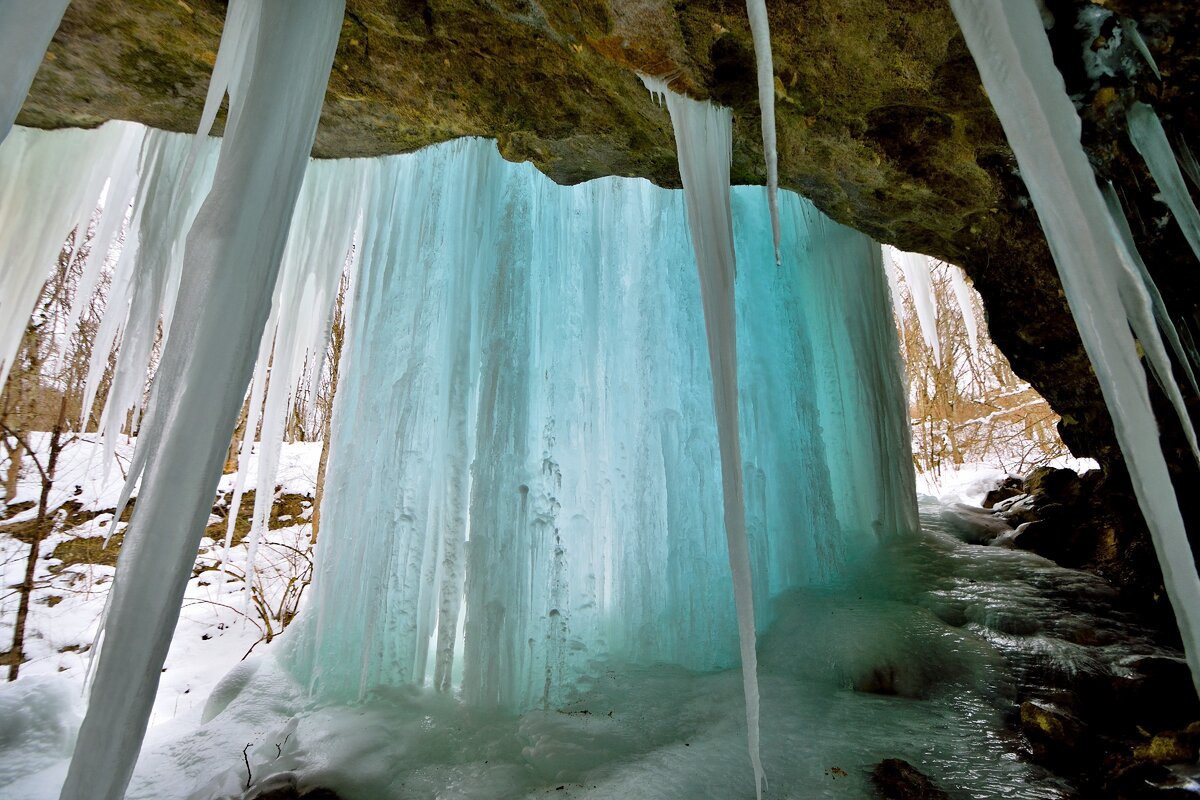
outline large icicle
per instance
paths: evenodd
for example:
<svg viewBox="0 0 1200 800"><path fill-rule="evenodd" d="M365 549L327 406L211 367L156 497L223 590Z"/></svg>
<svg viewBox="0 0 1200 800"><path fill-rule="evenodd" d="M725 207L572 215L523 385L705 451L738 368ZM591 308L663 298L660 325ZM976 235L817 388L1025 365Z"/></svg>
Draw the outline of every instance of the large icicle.
<svg viewBox="0 0 1200 800"><path fill-rule="evenodd" d="M1125 267L1105 203L1080 142L1081 123L1057 71L1035 0L950 0L953 9L1011 145L1047 237L1070 306L1112 416L1118 441L1126 458L1137 498L1149 526L1195 684L1200 687L1200 583L1165 459L1158 444L1158 430L1141 365L1120 294Z"/></svg>
<svg viewBox="0 0 1200 800"><path fill-rule="evenodd" d="M1200 214L1184 181L1183 175L1159 118L1150 106L1139 102L1132 105L1128 112L1129 131L1131 140L1145 161L1166 203L1196 256L1200 260Z"/></svg>
<svg viewBox="0 0 1200 800"><path fill-rule="evenodd" d="M46 51L68 5L70 0L0 0L0 144L6 139L25 99Z"/></svg>
<svg viewBox="0 0 1200 800"><path fill-rule="evenodd" d="M312 143L342 21L343 3L336 0L261 0L261 15L252 35L257 47L239 102L232 106L212 189L188 234L179 296L186 299L175 312L128 483L144 478L113 588L89 704L62 794L63 800L119 800L132 773L195 554L208 517L227 446L250 373Z"/></svg>
<svg viewBox="0 0 1200 800"><path fill-rule="evenodd" d="M777 264L781 263L780 249L781 237L778 201L778 166L777 137L775 117L775 82L769 23L765 0L747 0L746 4L755 53L758 91L761 114L761 128L767 177L767 195L771 220L772 234Z"/></svg>
<svg viewBox="0 0 1200 800"><path fill-rule="evenodd" d="M759 747L759 708L753 583L745 516L741 450L738 425L737 360L734 289L736 275L729 176L732 153L732 111L708 102L697 102L669 90L664 82L643 77L649 91L664 99L672 120L690 230L700 281L721 457L725 524L730 564L733 576L747 716L749 750L759 797L765 782Z"/></svg>

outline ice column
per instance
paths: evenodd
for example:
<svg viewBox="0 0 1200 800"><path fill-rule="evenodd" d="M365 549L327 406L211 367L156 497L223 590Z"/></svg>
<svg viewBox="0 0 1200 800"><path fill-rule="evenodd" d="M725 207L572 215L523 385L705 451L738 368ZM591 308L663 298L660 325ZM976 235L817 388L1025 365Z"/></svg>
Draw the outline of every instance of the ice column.
<svg viewBox="0 0 1200 800"><path fill-rule="evenodd" d="M0 143L6 139L25 99L46 51L68 5L70 0L0 0Z"/></svg>
<svg viewBox="0 0 1200 800"><path fill-rule="evenodd" d="M642 78L651 91L664 99L672 120L692 242L699 273L721 457L725 525L739 627L740 648L746 704L750 756L755 776L756 792L761 793L764 778L759 751L759 708L753 583L745 516L741 449L738 424L737 355L734 292L736 272L729 181L732 147L732 111L711 103L694 101L670 91L664 82Z"/></svg>
<svg viewBox="0 0 1200 800"><path fill-rule="evenodd" d="M777 138L775 118L775 92L773 63L769 24L765 0L747 0L747 7L756 58L756 68L761 117L761 124L767 179L767 192L771 221L773 242L776 253L776 264L781 263L780 254L781 231L777 196L778 188L778 167Z"/></svg>
<svg viewBox="0 0 1200 800"><path fill-rule="evenodd" d="M264 0L250 36L256 43L256 57L245 62L244 93L232 107L212 187L187 237L178 303L153 389L148 419L142 429L129 480L144 479L112 591L103 644L97 659L91 697L62 794L63 800L119 800L132 773L185 587L210 510L223 459L254 361L255 347L263 329L294 206L308 160L341 25L343 4L335 0Z"/></svg>
<svg viewBox="0 0 1200 800"><path fill-rule="evenodd" d="M1200 685L1200 583L1165 460L1158 444L1158 431L1137 349L1127 322L1127 312L1120 293L1126 268L1107 208L1080 142L1081 123L1057 72L1035 0L950 0L980 73L985 87L1003 125L1040 218L1069 303L1114 422L1117 438L1128 463L1134 489L1153 538L1194 681Z"/></svg>

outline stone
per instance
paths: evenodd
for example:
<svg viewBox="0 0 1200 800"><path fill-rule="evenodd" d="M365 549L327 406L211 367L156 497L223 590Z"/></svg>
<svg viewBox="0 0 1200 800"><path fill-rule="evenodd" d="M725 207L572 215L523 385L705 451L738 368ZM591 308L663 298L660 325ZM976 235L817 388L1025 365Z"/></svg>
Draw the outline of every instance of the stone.
<svg viewBox="0 0 1200 800"><path fill-rule="evenodd" d="M934 784L931 780L908 762L900 759L887 759L878 763L872 772L871 780L881 800L948 800L948 795Z"/></svg>

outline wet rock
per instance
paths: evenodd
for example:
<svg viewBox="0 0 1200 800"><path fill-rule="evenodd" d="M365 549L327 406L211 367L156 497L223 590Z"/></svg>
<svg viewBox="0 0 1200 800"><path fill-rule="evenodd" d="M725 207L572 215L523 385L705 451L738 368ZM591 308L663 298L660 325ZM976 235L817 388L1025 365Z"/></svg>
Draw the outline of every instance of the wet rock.
<svg viewBox="0 0 1200 800"><path fill-rule="evenodd" d="M1155 731L1186 727L1200 717L1200 701L1197 697L1187 663L1181 658L1152 655L1132 657L1119 662L1119 668L1128 671L1126 675L1115 678L1110 691L1110 709L1124 717L1132 728Z"/></svg>
<svg viewBox="0 0 1200 800"><path fill-rule="evenodd" d="M1027 700L1020 705L1020 726L1029 743L1033 760L1061 771L1071 772L1081 757L1086 735L1086 727L1077 717L1055 704L1041 700Z"/></svg>
<svg viewBox="0 0 1200 800"><path fill-rule="evenodd" d="M878 764L871 773L871 780L881 800L948 800L948 795L934 784L930 779L906 761L899 759L886 759Z"/></svg>
<svg viewBox="0 0 1200 800"><path fill-rule="evenodd" d="M981 505L986 509L990 509L999 503L1024 493L1023 482L1020 478L1009 475L998 486L987 493Z"/></svg>

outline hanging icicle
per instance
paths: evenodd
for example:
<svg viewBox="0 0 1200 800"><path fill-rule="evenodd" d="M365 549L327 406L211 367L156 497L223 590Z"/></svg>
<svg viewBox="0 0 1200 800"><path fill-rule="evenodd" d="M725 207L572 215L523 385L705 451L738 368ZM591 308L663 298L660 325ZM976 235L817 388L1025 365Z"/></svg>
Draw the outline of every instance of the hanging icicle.
<svg viewBox="0 0 1200 800"><path fill-rule="evenodd" d="M672 120L692 242L699 272L721 457L726 535L739 625L750 756L755 778L756 793L759 797L765 782L759 749L759 702L751 562L746 528L738 419L736 326L734 312L734 282L736 276L729 183L732 148L732 111L710 103L694 101L670 91L664 81L641 77L651 93L665 101Z"/></svg>
<svg viewBox="0 0 1200 800"><path fill-rule="evenodd" d="M246 0L259 8L249 30L225 31L253 45L253 57L244 60L238 80L212 188L187 236L179 297L125 491L126 499L135 480L143 481L114 582L89 704L62 794L63 800L119 800L132 773L197 547L207 521L226 450L253 366L253 357L269 311L269 303L315 132L342 20L344 3L334 0Z"/></svg>
<svg viewBox="0 0 1200 800"><path fill-rule="evenodd" d="M70 0L8 0L0 3L0 144L6 139L28 93L46 51L68 5Z"/></svg>
<svg viewBox="0 0 1200 800"><path fill-rule="evenodd" d="M746 0L756 59L756 71L761 117L761 127L767 179L767 193L773 240L777 266L781 263L780 249L781 235L777 194L778 190L778 166L777 137L775 117L775 89L771 38L765 0Z"/></svg>

